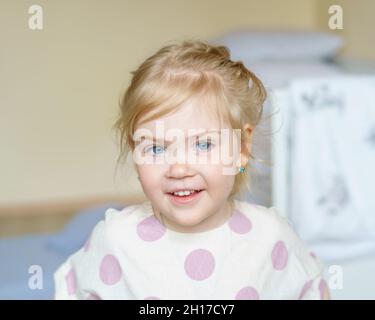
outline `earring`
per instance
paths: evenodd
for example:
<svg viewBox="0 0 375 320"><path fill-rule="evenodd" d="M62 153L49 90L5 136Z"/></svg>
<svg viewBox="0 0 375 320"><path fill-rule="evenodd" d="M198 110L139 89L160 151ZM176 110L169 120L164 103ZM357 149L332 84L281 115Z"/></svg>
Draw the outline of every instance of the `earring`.
<svg viewBox="0 0 375 320"><path fill-rule="evenodd" d="M239 172L241 173L245 172L245 167L240 166L242 167L239 168Z"/></svg>

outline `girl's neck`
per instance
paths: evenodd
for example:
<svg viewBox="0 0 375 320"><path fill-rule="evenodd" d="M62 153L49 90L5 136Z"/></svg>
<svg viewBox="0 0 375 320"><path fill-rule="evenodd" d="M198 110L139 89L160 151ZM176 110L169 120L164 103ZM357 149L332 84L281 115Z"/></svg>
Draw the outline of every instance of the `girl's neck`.
<svg viewBox="0 0 375 320"><path fill-rule="evenodd" d="M185 233L197 233L209 231L218 228L224 224L229 220L233 213L233 209L229 202L225 202L225 205L215 214L211 215L202 221L198 225L192 226L184 226L178 225L172 221L171 221L164 215L156 210L152 207L154 215L165 228L169 229L176 232Z"/></svg>

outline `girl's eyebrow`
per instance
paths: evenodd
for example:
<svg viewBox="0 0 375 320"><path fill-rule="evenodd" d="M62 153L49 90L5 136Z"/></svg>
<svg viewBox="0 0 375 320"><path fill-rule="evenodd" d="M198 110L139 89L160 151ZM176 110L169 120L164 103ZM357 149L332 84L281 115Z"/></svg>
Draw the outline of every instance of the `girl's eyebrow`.
<svg viewBox="0 0 375 320"><path fill-rule="evenodd" d="M161 139L157 139L154 137L146 136L141 137L145 139L142 140L151 140L154 142L165 142L165 146L166 144L167 146L173 142L174 142L174 140L170 141ZM220 129L213 129L211 130L207 130L203 132L196 134L191 135L185 138L185 140L188 138L197 137L213 132L219 132L222 130ZM174 136L173 138L175 138Z"/></svg>

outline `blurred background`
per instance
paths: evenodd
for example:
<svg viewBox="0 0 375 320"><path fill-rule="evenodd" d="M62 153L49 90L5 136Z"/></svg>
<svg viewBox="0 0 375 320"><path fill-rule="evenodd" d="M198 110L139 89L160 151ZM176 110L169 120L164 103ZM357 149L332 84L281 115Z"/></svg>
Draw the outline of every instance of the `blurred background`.
<svg viewBox="0 0 375 320"><path fill-rule="evenodd" d="M375 1L371 0L273 0L193 1L159 0L116 1L82 0L46 1L0 0L0 147L0 299L53 299L52 273L65 259L83 245L91 229L110 207L119 208L146 200L130 161L116 172L115 167L119 149L112 127L118 111L118 102L130 79L130 72L157 49L171 41L189 38L197 38L228 46L234 60L241 60L262 79L269 93L262 122L257 130L254 143L253 190L245 196L246 200L267 206L276 206L291 222L313 252L324 261L333 299L375 299L375 282L372 272L375 267L375 206L373 198L375 150L375 66L374 23ZM43 268L43 288L33 288L29 278L33 276L33 264ZM30 8L35 5L42 9L42 29L32 29L29 23L37 13Z"/></svg>

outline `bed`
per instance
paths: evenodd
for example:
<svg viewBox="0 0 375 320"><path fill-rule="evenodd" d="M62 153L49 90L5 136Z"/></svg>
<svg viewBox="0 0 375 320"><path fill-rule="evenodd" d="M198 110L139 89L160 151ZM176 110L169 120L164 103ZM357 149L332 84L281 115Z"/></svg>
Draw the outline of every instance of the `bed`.
<svg viewBox="0 0 375 320"><path fill-rule="evenodd" d="M0 239L0 299L54 299L54 287L53 274L62 262L63 262L73 253L82 247L96 223L100 221L104 216L106 209L111 208L121 209L126 205L119 203L104 203L100 205L91 206L74 214L70 217L66 226L61 230L57 232L43 233L37 233L24 235L4 237Z"/></svg>

